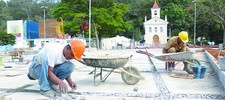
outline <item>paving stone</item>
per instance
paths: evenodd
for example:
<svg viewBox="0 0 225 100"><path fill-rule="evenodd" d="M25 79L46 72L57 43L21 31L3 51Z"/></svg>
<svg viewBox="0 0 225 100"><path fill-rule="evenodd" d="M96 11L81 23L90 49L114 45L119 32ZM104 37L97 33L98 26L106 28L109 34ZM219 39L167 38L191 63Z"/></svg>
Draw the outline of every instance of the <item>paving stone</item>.
<svg viewBox="0 0 225 100"><path fill-rule="evenodd" d="M94 70L93 66L87 66L80 63L74 60L72 61L76 66L75 70L72 74L72 79L76 82L78 86L77 90L73 90L69 89L68 93L66 94L57 95L56 97L48 98L42 96L39 92L39 86L37 81L32 81L28 79L26 75L28 71L29 63L25 63L11 62L9 57L4 57L3 62L6 66L12 66L12 68L0 68L0 80L4 80L0 82L0 98L12 100L92 100L96 99L101 100L191 100L189 99L198 100L225 100L225 91L218 78L215 73L213 68L209 62L204 52L195 52L194 57L201 61L202 65L206 66L208 67L205 78L201 79L192 79L193 75L188 75L183 69L183 64L179 63L175 68L175 69L172 73L168 73L164 68L165 62L154 58L152 58L154 65L149 62L148 56L141 54L135 52L138 50L130 49L125 50L93 50L90 52L85 52L85 55L91 54L100 55L110 54L111 55L132 55L131 61L125 65L125 67L131 65L135 67L139 70L141 75L146 79L144 80L140 80L137 84L133 85L127 85L122 79L120 73L113 73L103 82L102 82L97 86L94 85L94 75L89 73ZM162 55L161 49L150 49L147 51L157 55ZM25 55L25 61L32 61L32 55ZM199 51L199 49L191 49L191 51ZM102 72L105 74L107 72Z"/></svg>

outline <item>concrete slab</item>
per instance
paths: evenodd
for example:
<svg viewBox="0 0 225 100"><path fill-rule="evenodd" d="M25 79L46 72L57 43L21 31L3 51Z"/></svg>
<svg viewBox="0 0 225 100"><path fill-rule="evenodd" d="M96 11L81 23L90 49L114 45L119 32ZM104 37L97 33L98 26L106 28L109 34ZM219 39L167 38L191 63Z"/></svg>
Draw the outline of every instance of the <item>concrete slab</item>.
<svg viewBox="0 0 225 100"><path fill-rule="evenodd" d="M157 89L153 80L153 77L149 74L151 73L142 73L141 75L145 77L145 80L141 80L135 85L128 85L123 82L120 74L112 73L105 82L100 83L98 86L94 86L94 84L93 75L88 75L89 72L74 72L73 76L79 76L74 78L75 81L78 85L79 86L76 91L79 92L87 92L88 89L88 92L108 92L115 93L119 92L126 93L133 93L131 92L137 93L135 92L144 93L160 93L156 91L158 90ZM124 88L121 88L122 87Z"/></svg>
<svg viewBox="0 0 225 100"><path fill-rule="evenodd" d="M4 97L7 98L11 98L8 100L49 100L49 98L41 95L39 93L35 93L23 92L17 92L10 95Z"/></svg>
<svg viewBox="0 0 225 100"><path fill-rule="evenodd" d="M202 64L208 67L205 79L193 79L191 75L187 78L182 77L174 78L166 71L164 66L165 62L152 58L157 71L153 71L153 66L149 61L148 56L142 54L136 53L136 50L128 49L130 50L97 50L89 52L85 52L86 55L90 54L105 55L103 54L118 55L133 55L131 62L127 63L126 67L127 66L131 65L137 68L145 79L146 80L140 80L137 84L133 85L128 85L124 83L122 79L120 74L116 73L112 73L105 82L102 83L98 86L94 86L93 81L93 74L89 75L89 74L93 69L92 67L84 65L74 60L73 61L76 66L75 70L72 74L73 80L79 85L76 91L69 90L68 94L61 94L63 95L56 98L47 98L43 96L39 93L39 86L37 81L32 81L28 79L26 75L28 70L29 64L21 64L17 62L9 62L10 58L4 57L3 63L12 66L12 69L0 68L0 80L5 80L0 82L0 97L4 97L5 99L18 100L45 100L49 99L56 100L64 99L75 100L91 100L95 99L102 100L187 100L185 99L192 100L225 100L225 91L222 84L214 70L215 70L212 66L204 52L195 52L195 57L200 60ZM183 71L183 67L182 62L176 66L176 70L173 71L173 74L182 75L186 75L187 73ZM148 51L156 55L160 55L162 50L160 49L148 49ZM32 61L32 56L24 55L28 58L25 57L27 61ZM193 52L199 49L192 49ZM5 75L9 73L9 76Z"/></svg>
<svg viewBox="0 0 225 100"><path fill-rule="evenodd" d="M212 68L210 64L205 62L201 62L201 63L202 65L207 66L209 67L207 71L204 79L193 79L187 78L189 79L181 78L172 78L166 73L160 72L164 68L164 64L158 64L156 65L159 70L160 75L161 75L165 83L169 90L173 93L195 93L195 94L199 93L214 94L218 94L225 93L223 88L221 84L218 80L218 77L215 75L210 73L214 73ZM206 56L203 55L205 55L203 51L202 53L195 54L196 57L201 61L201 59L204 60L206 59ZM179 72L181 73L183 68L183 64L181 63L176 66L176 70L173 72ZM187 73L185 72L183 71L183 73Z"/></svg>

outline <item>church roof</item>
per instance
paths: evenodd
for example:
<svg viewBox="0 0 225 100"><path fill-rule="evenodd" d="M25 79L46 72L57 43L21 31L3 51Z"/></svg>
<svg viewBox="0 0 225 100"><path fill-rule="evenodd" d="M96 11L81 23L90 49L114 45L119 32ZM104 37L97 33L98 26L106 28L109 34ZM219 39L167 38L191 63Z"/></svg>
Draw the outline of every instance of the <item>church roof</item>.
<svg viewBox="0 0 225 100"><path fill-rule="evenodd" d="M155 0L153 7L152 6L153 9L158 8L159 8L159 7L156 1Z"/></svg>
<svg viewBox="0 0 225 100"><path fill-rule="evenodd" d="M144 25L157 25L168 24L168 21L162 20L164 19L157 18L153 18L149 20L145 22L144 21Z"/></svg>

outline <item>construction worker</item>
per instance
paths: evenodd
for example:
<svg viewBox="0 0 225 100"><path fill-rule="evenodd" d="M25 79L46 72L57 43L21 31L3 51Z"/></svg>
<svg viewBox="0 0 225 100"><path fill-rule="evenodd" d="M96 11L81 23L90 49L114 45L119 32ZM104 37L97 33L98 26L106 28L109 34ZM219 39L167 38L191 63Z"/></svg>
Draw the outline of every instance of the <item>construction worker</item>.
<svg viewBox="0 0 225 100"><path fill-rule="evenodd" d="M175 36L171 37L165 45L163 49L163 53L172 53L181 52L185 52L190 51L188 47L187 48L186 44L188 41L188 33L186 31L182 31L177 35L179 36ZM167 68L170 72L172 69L176 69L173 67L175 67L175 63L173 62L170 62L166 63L165 69L167 70ZM184 64L187 64L185 61Z"/></svg>
<svg viewBox="0 0 225 100"><path fill-rule="evenodd" d="M49 97L55 96L57 93L62 92L66 92L68 89L67 84L63 81L65 78L69 85L72 89L76 89L77 85L76 84L71 78L71 74L74 70L74 65L70 60L74 59L74 58L79 61L81 60L81 56L82 56L85 50L85 46L82 41L78 40L73 40L67 45L62 45L58 43L51 43L47 44L41 49L37 55L33 57L32 63L29 69L28 78L32 80L38 80L40 88L40 91L42 95Z"/></svg>

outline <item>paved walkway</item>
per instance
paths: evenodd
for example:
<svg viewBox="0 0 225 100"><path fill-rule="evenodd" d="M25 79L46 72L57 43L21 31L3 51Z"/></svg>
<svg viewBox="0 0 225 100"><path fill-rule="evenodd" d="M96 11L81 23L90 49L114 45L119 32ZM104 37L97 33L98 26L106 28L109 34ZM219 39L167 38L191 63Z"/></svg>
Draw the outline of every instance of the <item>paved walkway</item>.
<svg viewBox="0 0 225 100"><path fill-rule="evenodd" d="M189 75L183 70L183 64L181 63L177 65L175 70L170 74L164 69L164 62L154 58L152 58L156 69L154 72L154 67L149 61L148 56L142 54L136 53L136 50L128 50L101 50L95 51L85 52L85 55L116 55L114 56L123 55L133 55L131 60L125 66L131 65L137 68L145 79L146 80L140 80L137 84L133 85L128 85L121 79L121 74L117 73L113 73L109 76L105 82L102 82L97 86L94 85L94 75L89 73L94 70L93 67L87 66L75 61L76 60L72 61L76 64L76 70L72 73L72 77L74 81L78 84L77 90L69 90L67 94L63 94L56 97L47 98L43 96L39 93L39 89L38 82L29 80L26 76L28 69L30 63L26 63L32 60L32 55L24 55L26 56L23 63L19 62L11 62L10 56L3 56L3 62L4 66L0 68L0 100L49 100L47 99L56 100L92 100L96 99L101 100L191 100L225 100L225 91L214 71L205 54L205 52L195 52L194 57L201 61L201 64L208 67L208 69L204 79L193 79L193 75ZM161 55L161 49L151 49L147 50L155 55ZM196 49L192 49L192 51L196 51ZM106 72L102 73L106 75ZM100 81L97 78L96 81Z"/></svg>

